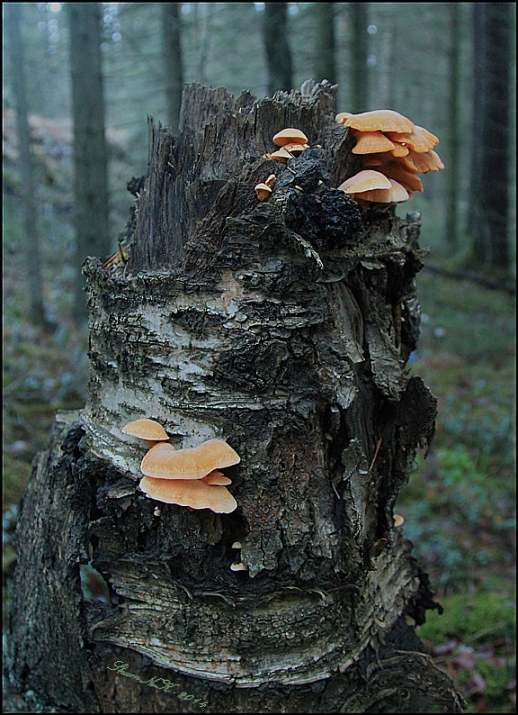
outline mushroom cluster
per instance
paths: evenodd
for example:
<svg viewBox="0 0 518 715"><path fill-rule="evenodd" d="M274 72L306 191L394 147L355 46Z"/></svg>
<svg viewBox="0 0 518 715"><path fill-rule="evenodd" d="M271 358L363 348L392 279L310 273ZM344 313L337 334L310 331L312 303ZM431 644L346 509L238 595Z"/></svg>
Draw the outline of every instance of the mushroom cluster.
<svg viewBox="0 0 518 715"><path fill-rule="evenodd" d="M271 186L276 179L276 174L271 174L265 181L258 184L255 187L256 194L259 201L263 201L267 199L272 192Z"/></svg>
<svg viewBox="0 0 518 715"><path fill-rule="evenodd" d="M353 196L358 202L379 203L391 205L411 199L413 191L423 191L422 183L417 174L444 169L444 164L433 148L439 141L437 137L427 130L414 124L411 120L392 110L375 110L357 114L343 112L336 115L335 120L349 129L357 141L352 151L359 156L365 169L341 184L338 188Z"/></svg>
<svg viewBox="0 0 518 715"><path fill-rule="evenodd" d="M124 426L122 431L145 440L151 446L141 462L141 470L144 475L140 482L140 489L149 497L158 501L186 506L195 509L210 509L217 513L229 513L237 509L237 502L226 487L232 481L219 470L240 463L240 456L224 440L212 439L204 442L197 447L177 450L167 441L169 437L161 425L154 421L145 419L131 422Z"/></svg>
<svg viewBox="0 0 518 715"><path fill-rule="evenodd" d="M263 155L263 158L271 159L285 164L288 160L300 155L305 149L309 148L307 136L302 131L295 128L286 128L277 133L273 138L273 142L280 148L272 153Z"/></svg>

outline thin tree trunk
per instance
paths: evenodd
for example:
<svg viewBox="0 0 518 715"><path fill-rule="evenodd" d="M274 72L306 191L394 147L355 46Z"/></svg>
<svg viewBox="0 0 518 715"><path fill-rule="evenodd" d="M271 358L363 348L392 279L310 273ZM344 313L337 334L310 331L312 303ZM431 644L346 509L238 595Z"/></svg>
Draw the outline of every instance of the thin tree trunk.
<svg viewBox="0 0 518 715"><path fill-rule="evenodd" d="M393 211L363 215L355 201L334 187L357 168L348 131L334 122L336 86L305 84L307 90L259 100L245 92L236 100L224 88L186 87L178 136L151 122L150 161L135 220L130 261L121 271L108 272L93 258L87 264L92 369L88 405L80 414L60 416L52 442L35 467L17 531L18 560L10 642L10 672L19 688L31 688L76 711L171 712L307 712L428 711L432 703L457 713L463 705L447 676L435 668L413 629L435 605L427 579L410 553L411 545L394 526L393 509L400 490L410 476L417 445L426 446L433 435L436 401L418 377L407 375L405 363L417 340L420 319L414 276L422 265L418 224L396 218ZM145 416L162 422L177 448L194 446L213 437L225 439L242 458L229 472L238 508L229 515L159 503L138 491L143 447L120 431L125 422ZM301 128L314 147L285 167L262 157L272 146L272 136L287 125ZM253 186L273 172L278 175L269 201L258 202ZM248 570L234 573L230 566L240 560Z"/></svg>
<svg viewBox="0 0 518 715"><path fill-rule="evenodd" d="M458 248L458 202L459 172L460 118L458 108L459 84L459 62L461 25L460 16L461 9L458 3L451 3L449 7L450 17L449 80L449 94L448 98L449 108L449 121L450 133L449 142L448 175L447 207L446 218L446 230L445 235L448 253L453 254Z"/></svg>
<svg viewBox="0 0 518 715"><path fill-rule="evenodd" d="M350 50L350 58L351 103L347 111L355 113L366 111L369 107L368 74L368 36L367 32L368 22L368 3L364 2L349 3L349 9L351 21L352 40Z"/></svg>
<svg viewBox="0 0 518 715"><path fill-rule="evenodd" d="M263 30L263 35L268 71L268 89L270 96L279 90L289 91L293 85L292 57L288 39L288 4L283 2L267 2L264 7Z"/></svg>
<svg viewBox="0 0 518 715"><path fill-rule="evenodd" d="M326 79L332 84L337 83L336 62L335 21L335 3L329 2L319 2L314 4L315 21L316 29L316 46L315 79L319 81Z"/></svg>
<svg viewBox="0 0 518 715"><path fill-rule="evenodd" d="M12 74L13 89L15 97L22 197L25 228L25 258L29 300L29 317L36 325L46 325L41 272L40 241L38 230L35 191L33 176L33 161L30 143L30 134L24 64L24 45L20 28L22 20L23 4L17 3L9 3L5 5L7 35L9 39L9 52Z"/></svg>
<svg viewBox="0 0 518 715"><path fill-rule="evenodd" d="M169 122L173 131L177 132L180 113L183 87L184 83L183 72L183 63L181 43L181 16L180 3L161 3L162 19L162 40L166 80L166 94L167 98Z"/></svg>
<svg viewBox="0 0 518 715"><path fill-rule="evenodd" d="M511 5L507 3L475 3L473 7L474 49L475 60L474 119L474 138L472 150L472 220L470 224L474 242L473 249L473 258L476 264L499 270L504 273L509 270L508 222L509 218L508 188L509 184L509 92L511 13Z"/></svg>
<svg viewBox="0 0 518 715"><path fill-rule="evenodd" d="M108 196L108 165L105 132L105 112L101 55L101 38L100 34L101 8L99 3L70 3L66 6L69 13L71 74L72 78L72 103L74 130L74 195L76 215L76 268L78 273L74 309L76 320L83 323L87 318L83 279L80 275L83 262L89 256L105 257L110 253Z"/></svg>

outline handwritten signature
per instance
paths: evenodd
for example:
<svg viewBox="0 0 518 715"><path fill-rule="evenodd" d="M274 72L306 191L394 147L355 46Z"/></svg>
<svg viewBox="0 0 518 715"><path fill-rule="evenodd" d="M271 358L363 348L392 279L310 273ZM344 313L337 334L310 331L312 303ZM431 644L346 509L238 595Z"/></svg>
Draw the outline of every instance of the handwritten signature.
<svg viewBox="0 0 518 715"><path fill-rule="evenodd" d="M137 681L163 691L168 692L180 687L178 684L175 684L168 680L154 676L148 680L144 680L138 675L124 672L129 668L129 665L120 661L115 661L113 664L114 667L107 666L107 669L117 671L123 676ZM208 703L200 698L196 698L184 691L179 693L175 693L179 699L191 702L198 705L201 709L207 707ZM158 684L162 682L162 686Z"/></svg>

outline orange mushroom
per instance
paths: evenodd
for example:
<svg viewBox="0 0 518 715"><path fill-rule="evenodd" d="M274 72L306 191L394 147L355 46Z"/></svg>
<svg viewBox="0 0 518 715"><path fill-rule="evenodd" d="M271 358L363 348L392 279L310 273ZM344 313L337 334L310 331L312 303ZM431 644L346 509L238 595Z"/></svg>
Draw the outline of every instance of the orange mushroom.
<svg viewBox="0 0 518 715"><path fill-rule="evenodd" d="M394 139L399 142L407 144L412 150L419 152L425 152L430 150L440 141L437 137L427 130L422 127L415 125L413 130L411 132L395 134L391 131L386 132L390 140Z"/></svg>
<svg viewBox="0 0 518 715"><path fill-rule="evenodd" d="M345 181L340 186L339 184L338 189L350 194L354 194L376 189L390 189L391 185L389 179L381 173L377 171L367 169L359 172Z"/></svg>
<svg viewBox="0 0 518 715"><path fill-rule="evenodd" d="M207 475L214 470L231 466L240 463L240 457L225 441L217 439L211 439L194 448L176 450L168 443L159 443L150 449L144 457L141 464L141 470L145 476L166 480L198 480Z"/></svg>
<svg viewBox="0 0 518 715"><path fill-rule="evenodd" d="M182 480L157 478L145 476L141 479L140 486L141 490L150 498L166 503L177 504L181 506L187 506L193 509L209 509L217 513L230 513L238 507L235 499L225 486L209 485L201 479Z"/></svg>
<svg viewBox="0 0 518 715"><path fill-rule="evenodd" d="M344 121L344 126L363 131L375 131L408 133L413 131L415 126L413 122L399 113L392 110L374 110L352 115Z"/></svg>
<svg viewBox="0 0 518 715"><path fill-rule="evenodd" d="M357 154L369 154L394 150L395 146L393 142L389 139L380 131L367 131L363 132L355 132L356 139L357 141L355 146L352 150L352 153Z"/></svg>
<svg viewBox="0 0 518 715"><path fill-rule="evenodd" d="M293 128L286 128L277 133L273 138L273 142L278 146L282 147L288 144L307 144L308 140L307 136L300 130Z"/></svg>
<svg viewBox="0 0 518 715"><path fill-rule="evenodd" d="M267 199L272 194L272 189L265 183L260 183L255 186L255 190L257 197L259 201L263 201Z"/></svg>
<svg viewBox="0 0 518 715"><path fill-rule="evenodd" d="M267 154L263 155L264 158L268 158L277 161L281 163L287 163L288 160L293 158L293 154L288 151L283 147L275 151L271 154Z"/></svg>
<svg viewBox="0 0 518 715"><path fill-rule="evenodd" d="M393 204L400 203L409 200L410 196L406 189L396 181L389 179L391 186L387 189L376 189L354 194L355 199L374 203Z"/></svg>
<svg viewBox="0 0 518 715"><path fill-rule="evenodd" d="M123 433L143 439L151 446L155 445L157 442L169 440L169 436L161 425L156 421L149 419L140 419L127 423L121 430Z"/></svg>
<svg viewBox="0 0 518 715"><path fill-rule="evenodd" d="M390 161L377 168L389 179L393 179L401 184L409 191L423 191L423 186L421 181L417 175L406 170L400 160L395 159ZM401 160L404 161L405 157Z"/></svg>
<svg viewBox="0 0 518 715"><path fill-rule="evenodd" d="M444 165L438 154L432 150L425 152L416 152L410 149L408 155L401 163L402 167L412 173L426 173L430 171L437 171L444 168Z"/></svg>

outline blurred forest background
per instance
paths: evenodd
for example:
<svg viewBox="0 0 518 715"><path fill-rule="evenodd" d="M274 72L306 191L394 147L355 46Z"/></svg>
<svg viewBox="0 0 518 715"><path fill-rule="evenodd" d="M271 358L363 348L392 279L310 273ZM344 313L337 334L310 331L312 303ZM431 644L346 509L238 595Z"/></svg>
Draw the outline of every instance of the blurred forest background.
<svg viewBox="0 0 518 715"><path fill-rule="evenodd" d="M184 83L196 82L225 87L237 96L244 89L259 97L299 87L307 78L338 83L337 112L390 108L439 136L438 152L447 168L423 176L424 191L396 211L422 213L421 245L431 249L417 283L423 311L421 341L409 364L439 398L437 434L428 460L421 460L399 503L404 528L446 611L442 616L432 612L419 634L431 648L437 663L454 677L473 712L515 712L514 518L515 416L516 135L515 3L140 3L4 3L3 124L3 352L4 587L16 561L10 541L34 456L46 443L56 410L83 407L88 381L87 338L80 266L86 254L107 258L116 251L135 198L127 190L128 181L147 172L148 116L176 128Z"/></svg>

